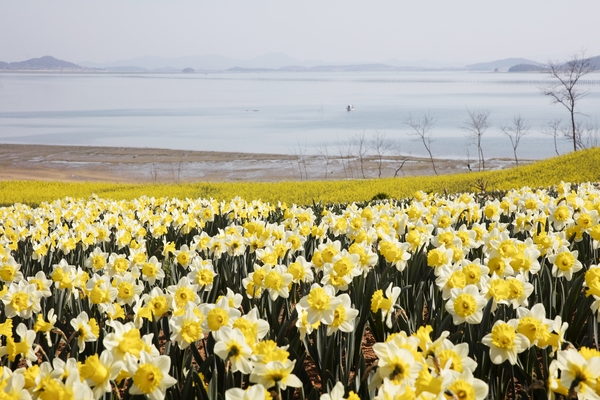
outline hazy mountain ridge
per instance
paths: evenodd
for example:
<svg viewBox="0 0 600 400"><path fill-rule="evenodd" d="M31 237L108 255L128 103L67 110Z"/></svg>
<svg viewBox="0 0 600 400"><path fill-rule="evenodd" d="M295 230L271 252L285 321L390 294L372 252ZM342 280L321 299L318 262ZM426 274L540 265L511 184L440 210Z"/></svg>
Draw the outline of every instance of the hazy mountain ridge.
<svg viewBox="0 0 600 400"><path fill-rule="evenodd" d="M167 58L148 56L108 63L102 63L82 62L77 64L47 56L18 62L0 62L0 70L26 70L120 72L134 72L176 73L190 67L197 72L214 72L218 71L245 72L277 71L284 72L294 71L323 72L404 71L449 71L456 70L480 72L493 71L511 72L540 71L544 64L523 58L510 58L481 63L471 64L461 67L454 66L450 67L443 64L425 60L407 62L396 59L390 59L380 63L326 63L318 60L302 61L281 53L269 53L250 60L240 60L216 55L192 56L173 58ZM600 56L590 58L596 69L600 69Z"/></svg>
<svg viewBox="0 0 600 400"><path fill-rule="evenodd" d="M0 69L7 70L49 70L72 71L77 71L90 70L89 68L83 67L73 63L57 59L51 56L42 56L44 57L30 59L24 61L7 63L5 62L0 62Z"/></svg>
<svg viewBox="0 0 600 400"><path fill-rule="evenodd" d="M489 71L497 69L500 70L507 70L515 65L524 64L541 66L543 64L535 61L523 58L506 58L508 59L495 60L495 61L466 65L464 69L472 71Z"/></svg>

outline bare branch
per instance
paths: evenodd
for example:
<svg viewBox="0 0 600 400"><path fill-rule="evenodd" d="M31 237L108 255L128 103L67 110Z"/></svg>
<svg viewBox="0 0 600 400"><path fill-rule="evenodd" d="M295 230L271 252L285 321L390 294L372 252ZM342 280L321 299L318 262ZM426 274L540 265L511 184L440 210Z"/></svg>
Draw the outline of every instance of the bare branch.
<svg viewBox="0 0 600 400"><path fill-rule="evenodd" d="M432 166L435 174L438 175L435 165L434 159L432 155L431 146L432 139L431 138L431 128L436 124L436 119L428 113L424 113L420 118L414 118L410 113L404 123L412 128L413 132L408 134L417 138L416 139L421 141L429 155Z"/></svg>
<svg viewBox="0 0 600 400"><path fill-rule="evenodd" d="M560 155L557 148L557 141L560 131L561 133L561 128L562 120L560 119L554 119L548 123L542 128L541 132L546 135L551 136L553 139L556 155Z"/></svg>
<svg viewBox="0 0 600 400"><path fill-rule="evenodd" d="M544 72L551 77L551 82L541 87L540 90L542 94L551 98L553 104L562 104L569 112L571 125L569 130L564 130L568 139L572 141L574 151L581 147L581 142L580 133L577 129L576 114L580 114L576 109L577 103L590 92L587 90L583 90L578 84L582 77L592 72L596 69L590 58L585 56L585 49L579 52L574 54L569 61L563 63L553 62L549 62Z"/></svg>
<svg viewBox="0 0 600 400"><path fill-rule="evenodd" d="M386 138L385 134L383 134L378 131L376 131L375 135L371 141L371 147L375 153L378 163L378 177L381 178L383 166L383 159L385 155L393 146L393 142L389 139Z"/></svg>
<svg viewBox="0 0 600 400"><path fill-rule="evenodd" d="M358 133L353 137L352 142L353 147L356 152L356 157L358 160L361 173L363 179L366 179L365 171L364 166L369 149L369 144L366 139L364 130L362 133Z"/></svg>
<svg viewBox="0 0 600 400"><path fill-rule="evenodd" d="M501 129L503 132L510 140L513 148L516 165L518 166L517 148L522 137L529 133L530 126L525 121L525 120L520 114L514 116L511 124L502 125Z"/></svg>
<svg viewBox="0 0 600 400"><path fill-rule="evenodd" d="M489 110L472 110L467 109L468 116L461 127L463 131L467 132L467 138L471 140L477 147L478 151L478 171L485 170L485 161L481 141L483 135L491 125L491 122L489 118L490 112Z"/></svg>
<svg viewBox="0 0 600 400"><path fill-rule="evenodd" d="M329 166L331 162L331 157L329 154L328 148L326 144L317 150L320 155L324 158L325 162L325 173L324 178L327 179L328 177L328 172Z"/></svg>

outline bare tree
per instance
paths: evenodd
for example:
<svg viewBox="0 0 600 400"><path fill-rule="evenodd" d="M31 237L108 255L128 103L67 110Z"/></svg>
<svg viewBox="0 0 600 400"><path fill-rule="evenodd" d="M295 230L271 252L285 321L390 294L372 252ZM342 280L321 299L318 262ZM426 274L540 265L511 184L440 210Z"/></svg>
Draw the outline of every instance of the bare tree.
<svg viewBox="0 0 600 400"><path fill-rule="evenodd" d="M152 165L151 172L150 170L151 177L154 183L158 182L157 181L158 175L158 171L155 163L153 161Z"/></svg>
<svg viewBox="0 0 600 400"><path fill-rule="evenodd" d="M553 139L556 155L560 155L557 148L557 140L561 131L561 127L562 121L561 119L554 119L545 125L542 129L542 133L546 135L551 136Z"/></svg>
<svg viewBox="0 0 600 400"><path fill-rule="evenodd" d="M329 153L328 148L326 144L325 143L322 147L317 150L320 155L324 158L325 164L325 173L324 178L327 179L328 177L329 170L329 166L331 163L331 157Z"/></svg>
<svg viewBox="0 0 600 400"><path fill-rule="evenodd" d="M173 178L176 183L179 183L182 169L182 160L177 163L171 162L169 163L171 171Z"/></svg>
<svg viewBox="0 0 600 400"><path fill-rule="evenodd" d="M590 92L587 90L583 90L577 86L581 78L595 70L595 66L590 59L585 56L585 51L581 50L579 53L575 53L570 60L564 63L553 62L549 62L545 71L552 79L549 83L540 88L543 94L551 98L553 104L561 104L569 111L570 119L570 132L567 137L572 140L574 152L580 147L581 140L578 136L575 115L580 114L576 109L578 102Z"/></svg>
<svg viewBox="0 0 600 400"><path fill-rule="evenodd" d="M343 169L344 175L346 179L353 177L353 170L351 161L353 150L352 141L342 142L339 139L336 141L337 149Z"/></svg>
<svg viewBox="0 0 600 400"><path fill-rule="evenodd" d="M381 178L383 166L383 159L386 154L392 149L393 143L390 139L386 138L385 134L376 131L374 136L371 141L371 147L375 153L376 158L377 156L378 168L378 177Z"/></svg>
<svg viewBox="0 0 600 400"><path fill-rule="evenodd" d="M365 164L367 155L369 151L369 144L365 136L364 130L362 133L357 133L352 140L352 144L355 151L355 155L358 162L361 173L363 179L366 179L364 164Z"/></svg>
<svg viewBox="0 0 600 400"><path fill-rule="evenodd" d="M478 171L485 170L485 161L481 142L483 134L491 125L489 118L490 110L474 110L472 111L467 108L468 117L467 117L460 128L467 133L467 137L477 146L478 158Z"/></svg>
<svg viewBox="0 0 600 400"><path fill-rule="evenodd" d="M514 154L516 164L517 168L518 166L517 148L522 137L529 133L530 126L526 122L524 118L520 114L513 117L513 120L511 124L502 125L501 129L506 136L510 139Z"/></svg>
<svg viewBox="0 0 600 400"><path fill-rule="evenodd" d="M434 159L432 155L431 148L431 128L436 124L436 119L428 113L424 113L420 118L414 118L410 113L404 123L412 128L413 132L409 133L409 135L414 136L416 139L421 141L429 155L432 166L435 174L438 175L435 165Z"/></svg>
<svg viewBox="0 0 600 400"><path fill-rule="evenodd" d="M296 161L298 170L300 174L300 180L308 180L307 171L307 162L306 145L303 146L300 142L296 142L298 144L291 149L292 154ZM293 167L293 161L292 164Z"/></svg>

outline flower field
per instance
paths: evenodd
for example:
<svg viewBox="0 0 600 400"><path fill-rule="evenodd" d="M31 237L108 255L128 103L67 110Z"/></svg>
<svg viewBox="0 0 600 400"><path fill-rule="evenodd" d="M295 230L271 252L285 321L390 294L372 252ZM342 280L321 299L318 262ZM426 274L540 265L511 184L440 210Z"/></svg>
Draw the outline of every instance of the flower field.
<svg viewBox="0 0 600 400"><path fill-rule="evenodd" d="M75 399L125 398L176 399L258 399L262 398L369 399L600 398L600 353L598 349L600 190L593 184L560 184L550 189L522 188L493 196L468 193L444 196L417 191L408 199L301 207L257 201L139 197L128 200L62 198L33 207L20 204L0 208L0 325L1 387L4 398Z"/></svg>

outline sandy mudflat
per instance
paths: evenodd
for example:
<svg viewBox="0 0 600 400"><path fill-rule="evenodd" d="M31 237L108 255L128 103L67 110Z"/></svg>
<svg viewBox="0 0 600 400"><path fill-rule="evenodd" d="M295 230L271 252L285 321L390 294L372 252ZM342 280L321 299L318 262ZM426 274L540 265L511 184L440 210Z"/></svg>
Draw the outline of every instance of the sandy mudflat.
<svg viewBox="0 0 600 400"><path fill-rule="evenodd" d="M360 160L337 156L306 156L301 159L292 155L169 150L164 149L109 147L62 146L0 144L0 180L106 181L113 182L182 182L205 181L262 181L344 179L351 178L377 178L381 166L381 177L397 176L434 175L430 159L400 156L370 157L363 160L362 171ZM465 160L436 159L438 173L456 173L469 171ZM515 161L503 159L486 160L486 169L498 169L513 166Z"/></svg>

